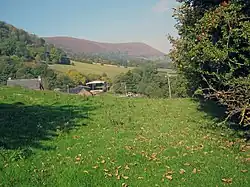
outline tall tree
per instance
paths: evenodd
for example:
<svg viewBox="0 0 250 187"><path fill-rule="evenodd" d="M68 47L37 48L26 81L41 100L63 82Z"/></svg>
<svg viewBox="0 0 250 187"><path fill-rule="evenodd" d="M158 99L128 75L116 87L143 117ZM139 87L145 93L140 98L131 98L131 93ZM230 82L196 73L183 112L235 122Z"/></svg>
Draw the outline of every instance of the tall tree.
<svg viewBox="0 0 250 187"><path fill-rule="evenodd" d="M177 21L176 27L180 36L177 40L170 37L174 49L171 52L171 57L180 71L185 75L194 91L198 91L208 98L215 99L221 104L227 106L228 117L242 124L246 125L250 125L250 106L249 102L250 94L250 20L250 2L243 0L178 0L182 3L175 11L174 16Z"/></svg>

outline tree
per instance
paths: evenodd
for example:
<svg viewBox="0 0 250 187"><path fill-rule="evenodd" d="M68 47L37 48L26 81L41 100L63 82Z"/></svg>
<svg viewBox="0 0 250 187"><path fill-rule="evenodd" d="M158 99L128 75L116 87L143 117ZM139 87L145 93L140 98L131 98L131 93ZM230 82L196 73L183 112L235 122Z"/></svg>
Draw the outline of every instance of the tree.
<svg viewBox="0 0 250 187"><path fill-rule="evenodd" d="M79 72L75 70L69 70L66 74L74 83L76 85L80 84L84 84L86 81L86 77L82 74Z"/></svg>
<svg viewBox="0 0 250 187"><path fill-rule="evenodd" d="M226 106L229 118L241 124L250 125L250 106L249 102L250 94L250 30L250 2L242 0L227 1L225 0L178 0L182 3L180 7L175 10L174 16L177 21L176 27L180 36L177 40L170 37L173 47L173 49L170 54L172 59L177 67L179 71L183 73L194 93L202 93L206 99L214 99L220 104Z"/></svg>

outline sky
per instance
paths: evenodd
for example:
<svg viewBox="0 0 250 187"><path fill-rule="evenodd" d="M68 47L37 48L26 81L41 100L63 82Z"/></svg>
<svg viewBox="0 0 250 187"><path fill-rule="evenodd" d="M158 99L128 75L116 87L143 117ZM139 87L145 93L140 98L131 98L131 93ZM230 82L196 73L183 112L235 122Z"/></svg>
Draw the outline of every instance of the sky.
<svg viewBox="0 0 250 187"><path fill-rule="evenodd" d="M125 42L143 42L163 52L167 53L171 47L165 35L169 34L177 37L177 33L174 27L175 21L172 17L172 9L178 5L175 0L0 0L0 20L37 35L41 37L50 36L67 36L102 42L118 43Z"/></svg>

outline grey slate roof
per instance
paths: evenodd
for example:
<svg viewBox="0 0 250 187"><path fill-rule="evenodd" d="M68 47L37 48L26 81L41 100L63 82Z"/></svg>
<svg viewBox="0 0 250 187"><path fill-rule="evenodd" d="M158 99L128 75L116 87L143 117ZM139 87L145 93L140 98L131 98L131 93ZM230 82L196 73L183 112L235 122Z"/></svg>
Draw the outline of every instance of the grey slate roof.
<svg viewBox="0 0 250 187"><path fill-rule="evenodd" d="M76 94L77 94L84 90L89 91L89 88L85 86L78 86L74 88L71 88L69 89L69 93Z"/></svg>
<svg viewBox="0 0 250 187"><path fill-rule="evenodd" d="M14 80L7 80L7 86L20 86L26 88L37 90L40 90L41 82L37 79L16 79Z"/></svg>

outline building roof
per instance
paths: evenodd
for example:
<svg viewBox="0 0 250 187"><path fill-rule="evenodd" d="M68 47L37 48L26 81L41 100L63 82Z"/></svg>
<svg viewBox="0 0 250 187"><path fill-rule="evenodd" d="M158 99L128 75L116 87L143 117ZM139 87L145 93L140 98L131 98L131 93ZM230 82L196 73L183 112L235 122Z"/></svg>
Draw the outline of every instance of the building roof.
<svg viewBox="0 0 250 187"><path fill-rule="evenodd" d="M105 82L106 81L101 81L97 80L95 81L94 81L86 83L86 85L93 84L97 84L101 83L104 84Z"/></svg>
<svg viewBox="0 0 250 187"><path fill-rule="evenodd" d="M41 82L37 79L17 79L13 80L7 80L7 86L20 86L26 88L37 90L40 90L41 86Z"/></svg>
<svg viewBox="0 0 250 187"><path fill-rule="evenodd" d="M82 91L88 91L89 89L89 87L83 86L78 86L74 88L71 88L69 89L69 93L76 94L80 93Z"/></svg>

